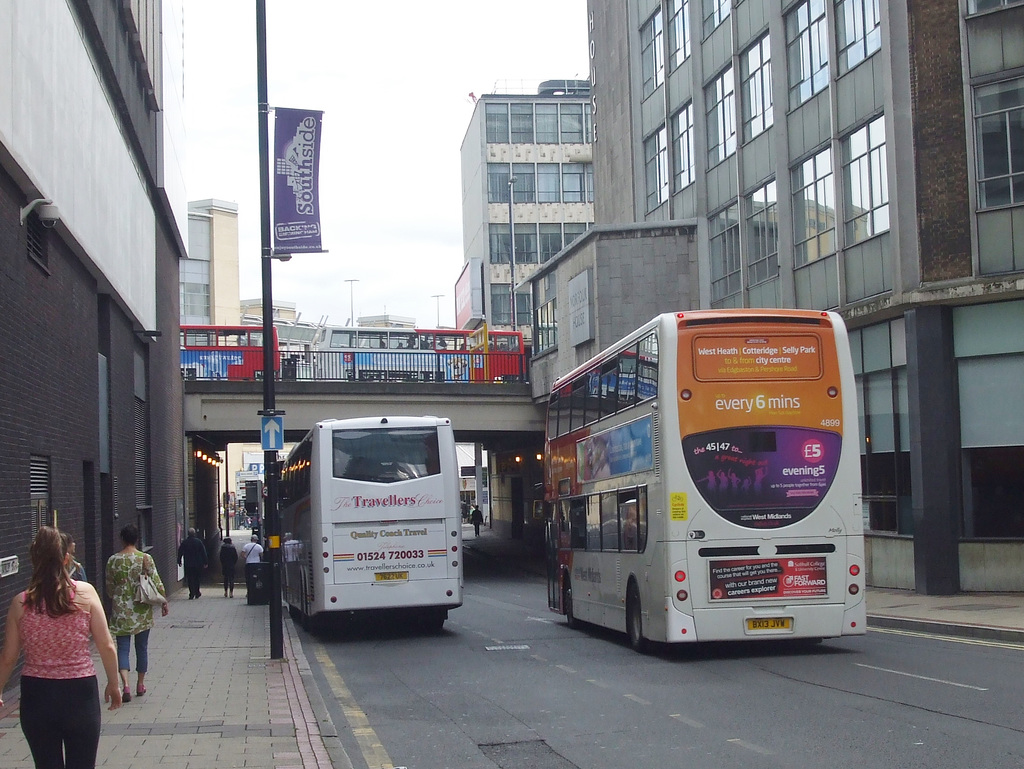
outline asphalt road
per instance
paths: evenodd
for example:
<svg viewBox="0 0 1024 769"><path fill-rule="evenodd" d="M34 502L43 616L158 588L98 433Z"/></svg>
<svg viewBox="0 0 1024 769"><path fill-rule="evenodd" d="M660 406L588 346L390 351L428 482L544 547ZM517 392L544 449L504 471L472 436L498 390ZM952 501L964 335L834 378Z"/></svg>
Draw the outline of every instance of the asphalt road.
<svg viewBox="0 0 1024 769"><path fill-rule="evenodd" d="M811 767L865 769L971 767L1018 769L1024 765L1023 647L873 629L866 636L818 644L740 643L661 648L646 657L630 651L622 635L598 629L568 630L562 618L547 611L545 584L534 577L515 578L493 563L467 562L465 604L452 613L441 634L426 634L393 622L362 622L302 638L316 678L346 750L356 768L461 769L617 769Z"/></svg>

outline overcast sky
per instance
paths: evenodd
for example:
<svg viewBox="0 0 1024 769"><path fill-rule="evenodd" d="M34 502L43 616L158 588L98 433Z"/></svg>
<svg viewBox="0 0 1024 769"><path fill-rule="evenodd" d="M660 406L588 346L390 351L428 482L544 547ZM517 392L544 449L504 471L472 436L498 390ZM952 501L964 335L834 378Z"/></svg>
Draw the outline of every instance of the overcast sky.
<svg viewBox="0 0 1024 769"><path fill-rule="evenodd" d="M268 95L271 106L324 110L320 179L324 254L295 256L290 262L273 262L274 300L294 302L303 319L343 325L351 316L350 295L354 295L354 315L388 314L413 317L421 327L441 325L454 325L454 285L463 263L460 149L474 106L468 94L529 89L546 79L584 79L588 75L586 0L436 0L393 0L383 3L348 0L267 0L268 40ZM184 0L188 199L218 198L239 204L241 299L261 298L258 132L256 84L255 3L238 0Z"/></svg>

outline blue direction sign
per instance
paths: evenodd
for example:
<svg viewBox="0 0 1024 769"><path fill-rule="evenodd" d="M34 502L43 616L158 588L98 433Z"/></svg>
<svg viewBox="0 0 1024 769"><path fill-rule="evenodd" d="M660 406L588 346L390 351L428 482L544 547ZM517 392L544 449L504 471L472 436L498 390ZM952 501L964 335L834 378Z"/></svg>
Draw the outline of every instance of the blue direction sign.
<svg viewBox="0 0 1024 769"><path fill-rule="evenodd" d="M262 449L265 451L279 451L283 450L284 439L283 438L283 416L263 416L261 426Z"/></svg>

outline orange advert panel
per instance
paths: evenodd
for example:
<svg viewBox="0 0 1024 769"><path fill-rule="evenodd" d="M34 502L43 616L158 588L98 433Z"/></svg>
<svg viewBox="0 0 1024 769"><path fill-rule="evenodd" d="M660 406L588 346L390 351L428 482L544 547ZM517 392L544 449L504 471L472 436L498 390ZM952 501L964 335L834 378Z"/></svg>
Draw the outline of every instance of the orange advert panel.
<svg viewBox="0 0 1024 769"><path fill-rule="evenodd" d="M806 426L842 432L842 398L839 368L833 340L827 328L811 333L795 333L790 329L759 329L749 334L737 334L733 328L726 334L682 330L679 339L677 400L682 434L686 435L733 426L776 425Z"/></svg>

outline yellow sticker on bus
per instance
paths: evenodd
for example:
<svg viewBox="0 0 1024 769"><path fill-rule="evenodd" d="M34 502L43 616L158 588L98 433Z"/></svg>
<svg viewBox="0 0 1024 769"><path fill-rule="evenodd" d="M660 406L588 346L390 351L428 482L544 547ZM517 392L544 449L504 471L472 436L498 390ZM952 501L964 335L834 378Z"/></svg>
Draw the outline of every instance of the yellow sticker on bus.
<svg viewBox="0 0 1024 769"><path fill-rule="evenodd" d="M688 506L687 493L683 492L674 492L670 494L670 519L673 521L686 521L688 518Z"/></svg>

